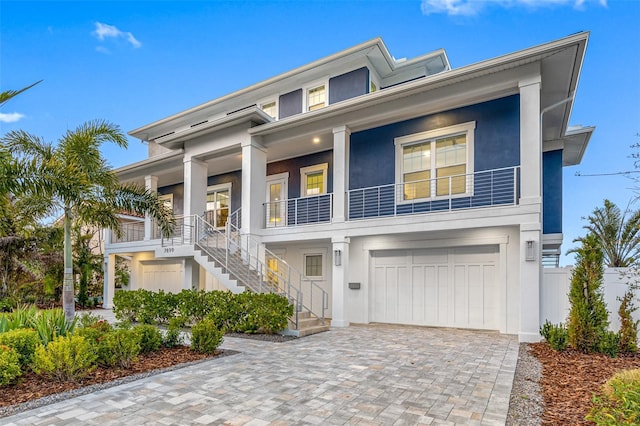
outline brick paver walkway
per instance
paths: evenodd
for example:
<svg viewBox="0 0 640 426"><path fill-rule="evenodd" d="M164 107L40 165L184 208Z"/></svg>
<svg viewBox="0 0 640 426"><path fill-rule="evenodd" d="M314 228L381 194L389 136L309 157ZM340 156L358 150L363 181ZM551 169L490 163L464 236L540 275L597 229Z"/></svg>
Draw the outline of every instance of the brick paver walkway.
<svg viewBox="0 0 640 426"><path fill-rule="evenodd" d="M256 425L319 424L323 425L358 424L382 425L401 424L472 424L501 425L505 423L518 350L517 337L488 332L398 326L373 325L344 328L284 343L273 343L226 337L223 347L242 353L154 376L0 419L0 424L11 425L75 424L80 425L134 425L143 424L176 425L221 424L238 425Z"/></svg>

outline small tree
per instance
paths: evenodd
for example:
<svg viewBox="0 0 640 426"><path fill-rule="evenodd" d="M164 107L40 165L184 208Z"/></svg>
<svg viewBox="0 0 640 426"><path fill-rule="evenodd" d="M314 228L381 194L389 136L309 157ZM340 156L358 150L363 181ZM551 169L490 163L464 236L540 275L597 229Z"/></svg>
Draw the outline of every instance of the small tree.
<svg viewBox="0 0 640 426"><path fill-rule="evenodd" d="M576 266L572 274L569 298L571 306L568 322L568 329L569 345L574 348L583 352L593 352L599 350L600 342L607 331L608 323L608 314L601 290L601 286L603 278L603 254L597 236L590 233L585 237L575 241L581 241L582 247L572 250L576 255Z"/></svg>

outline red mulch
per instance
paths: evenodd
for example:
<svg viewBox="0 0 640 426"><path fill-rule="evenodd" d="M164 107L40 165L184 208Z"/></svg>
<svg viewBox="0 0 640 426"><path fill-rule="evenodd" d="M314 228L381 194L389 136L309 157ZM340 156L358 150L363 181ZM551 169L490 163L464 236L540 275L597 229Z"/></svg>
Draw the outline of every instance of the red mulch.
<svg viewBox="0 0 640 426"><path fill-rule="evenodd" d="M31 372L23 374L16 385L0 387L0 407L15 405L50 395L68 391L96 384L106 383L120 378L154 370L165 368L188 362L196 361L221 355L222 350L213 355L208 355L193 351L187 347L177 347L170 349L162 348L158 351L147 354L141 354L138 358L138 362L134 363L129 369L111 367L107 368L100 367L85 378L76 382L57 382Z"/></svg>
<svg viewBox="0 0 640 426"><path fill-rule="evenodd" d="M599 392L603 384L617 372L621 370L640 368L640 354L613 358L600 354L585 354L572 350L558 352L554 350L546 343L536 343L530 345L531 351L542 365L543 369L540 385L542 390L545 407L545 411L542 419L543 425L590 425L595 424L584 419L592 406L591 401L593 393Z"/></svg>

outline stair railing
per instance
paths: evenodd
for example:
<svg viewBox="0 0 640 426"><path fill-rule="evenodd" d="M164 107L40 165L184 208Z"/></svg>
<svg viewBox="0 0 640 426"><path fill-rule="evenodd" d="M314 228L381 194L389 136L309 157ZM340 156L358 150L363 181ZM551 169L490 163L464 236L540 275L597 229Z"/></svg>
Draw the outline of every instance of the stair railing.
<svg viewBox="0 0 640 426"><path fill-rule="evenodd" d="M239 246L251 254L252 258L259 259L264 268L265 273L270 284L282 289L286 292L294 288L301 297L301 305L295 311L304 310L314 315L324 324L326 311L328 307L329 299L328 294L316 281L304 279L303 274L293 267L283 259L268 249L248 234L242 234L240 229L241 223L241 208L231 214L227 220L226 231L228 238L234 245Z"/></svg>

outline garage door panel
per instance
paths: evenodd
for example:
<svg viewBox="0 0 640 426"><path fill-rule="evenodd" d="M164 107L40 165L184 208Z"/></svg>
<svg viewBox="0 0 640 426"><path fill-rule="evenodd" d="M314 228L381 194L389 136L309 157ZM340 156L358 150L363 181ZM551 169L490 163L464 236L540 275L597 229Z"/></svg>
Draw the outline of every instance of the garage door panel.
<svg viewBox="0 0 640 426"><path fill-rule="evenodd" d="M380 322L489 329L499 329L499 291L496 281L497 247L471 247L462 249L433 249L395 252L385 251L383 256L373 255L372 312L372 321Z"/></svg>

